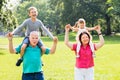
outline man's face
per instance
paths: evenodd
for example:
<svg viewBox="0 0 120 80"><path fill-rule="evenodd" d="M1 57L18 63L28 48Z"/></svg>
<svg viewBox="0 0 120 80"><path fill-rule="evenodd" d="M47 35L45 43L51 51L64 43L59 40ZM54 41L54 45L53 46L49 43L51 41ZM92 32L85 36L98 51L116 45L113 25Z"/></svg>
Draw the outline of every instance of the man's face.
<svg viewBox="0 0 120 80"><path fill-rule="evenodd" d="M35 9L31 9L29 13L29 16L32 18L36 18L38 14L37 10Z"/></svg>
<svg viewBox="0 0 120 80"><path fill-rule="evenodd" d="M38 35L33 33L32 35L31 33L29 38L31 46L33 46L33 47L37 45L39 39Z"/></svg>

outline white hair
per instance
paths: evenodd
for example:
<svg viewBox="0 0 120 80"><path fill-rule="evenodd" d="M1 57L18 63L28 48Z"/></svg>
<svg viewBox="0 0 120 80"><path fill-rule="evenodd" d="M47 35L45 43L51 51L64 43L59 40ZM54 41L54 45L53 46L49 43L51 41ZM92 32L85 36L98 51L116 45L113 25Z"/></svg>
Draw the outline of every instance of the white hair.
<svg viewBox="0 0 120 80"><path fill-rule="evenodd" d="M39 36L39 32L37 31L32 31L31 33L30 31L30 36L33 34L35 34Z"/></svg>

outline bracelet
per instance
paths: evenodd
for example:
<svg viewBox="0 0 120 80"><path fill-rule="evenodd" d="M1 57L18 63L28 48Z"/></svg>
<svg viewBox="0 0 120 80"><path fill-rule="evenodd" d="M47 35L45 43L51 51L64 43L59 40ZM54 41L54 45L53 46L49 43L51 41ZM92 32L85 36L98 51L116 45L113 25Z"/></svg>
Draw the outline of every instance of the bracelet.
<svg viewBox="0 0 120 80"><path fill-rule="evenodd" d="M102 35L102 33L97 34L100 35Z"/></svg>

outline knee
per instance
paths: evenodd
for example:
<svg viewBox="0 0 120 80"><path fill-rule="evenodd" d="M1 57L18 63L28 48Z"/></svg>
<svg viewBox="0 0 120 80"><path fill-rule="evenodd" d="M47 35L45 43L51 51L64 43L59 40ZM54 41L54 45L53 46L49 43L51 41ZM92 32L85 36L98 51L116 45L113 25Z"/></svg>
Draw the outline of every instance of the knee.
<svg viewBox="0 0 120 80"><path fill-rule="evenodd" d="M28 44L23 44L21 48L21 50L25 50L25 49L27 45Z"/></svg>

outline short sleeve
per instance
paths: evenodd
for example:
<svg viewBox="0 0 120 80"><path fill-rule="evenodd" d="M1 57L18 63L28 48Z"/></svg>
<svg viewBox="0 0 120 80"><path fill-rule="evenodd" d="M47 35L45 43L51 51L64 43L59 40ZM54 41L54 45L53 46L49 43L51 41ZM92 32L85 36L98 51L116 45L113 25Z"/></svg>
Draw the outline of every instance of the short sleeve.
<svg viewBox="0 0 120 80"><path fill-rule="evenodd" d="M97 48L96 50L96 45L94 43L94 49L96 52Z"/></svg>
<svg viewBox="0 0 120 80"><path fill-rule="evenodd" d="M19 46L15 48L16 52L16 54L20 53L21 48L22 44L20 45Z"/></svg>
<svg viewBox="0 0 120 80"><path fill-rule="evenodd" d="M77 45L78 44L73 44L73 46L72 50L75 51L76 51Z"/></svg>
<svg viewBox="0 0 120 80"><path fill-rule="evenodd" d="M49 54L50 53L50 49L48 48L46 48L45 54Z"/></svg>

